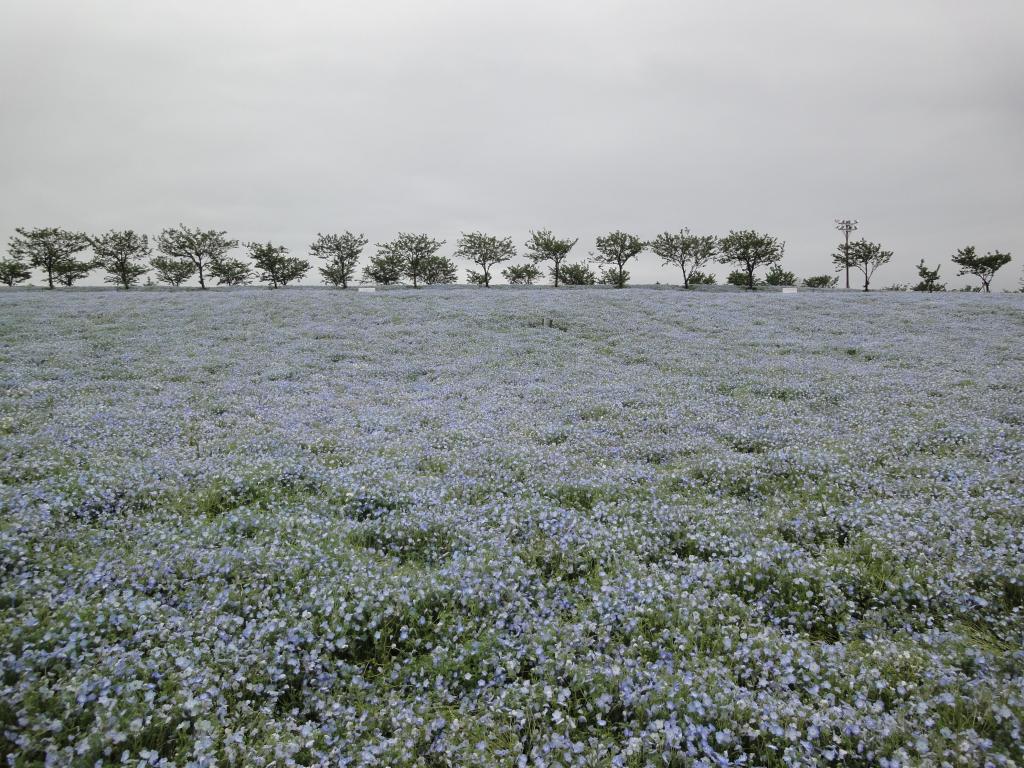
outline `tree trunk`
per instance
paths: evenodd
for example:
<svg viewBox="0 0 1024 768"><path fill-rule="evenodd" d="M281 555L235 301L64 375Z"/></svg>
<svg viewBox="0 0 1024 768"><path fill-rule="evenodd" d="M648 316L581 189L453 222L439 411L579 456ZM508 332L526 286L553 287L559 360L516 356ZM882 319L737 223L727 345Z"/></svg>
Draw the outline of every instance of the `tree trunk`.
<svg viewBox="0 0 1024 768"><path fill-rule="evenodd" d="M555 258L554 263L554 287L558 288L559 284L559 270L560 260Z"/></svg>
<svg viewBox="0 0 1024 768"><path fill-rule="evenodd" d="M989 283L990 282L983 279L984 292L989 293L990 293L990 288Z"/></svg>

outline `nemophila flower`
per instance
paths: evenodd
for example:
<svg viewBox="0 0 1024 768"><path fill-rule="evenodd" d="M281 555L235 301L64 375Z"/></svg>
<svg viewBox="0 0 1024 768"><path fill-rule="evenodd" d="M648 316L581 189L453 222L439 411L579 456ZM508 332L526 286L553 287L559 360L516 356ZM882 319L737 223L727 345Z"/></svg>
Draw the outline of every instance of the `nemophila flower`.
<svg viewBox="0 0 1024 768"><path fill-rule="evenodd" d="M0 314L7 341L0 373L0 723L5 753L29 765L468 765L1019 765L1024 695L1024 536L1021 531L1024 412L1020 401L1019 300L1009 296L858 296L756 297L647 290L481 293L445 289L365 295L311 291L210 294L4 294ZM557 318L565 331L530 322L536 316Z"/></svg>

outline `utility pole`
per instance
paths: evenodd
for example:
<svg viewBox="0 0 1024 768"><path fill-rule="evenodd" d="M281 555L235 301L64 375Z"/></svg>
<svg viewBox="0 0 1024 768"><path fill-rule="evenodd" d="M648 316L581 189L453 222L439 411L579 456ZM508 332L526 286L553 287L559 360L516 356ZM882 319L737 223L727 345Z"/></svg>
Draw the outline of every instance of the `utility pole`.
<svg viewBox="0 0 1024 768"><path fill-rule="evenodd" d="M844 253L845 271L845 284L846 290L850 288L849 242L851 232L857 230L858 220L845 220L835 219L836 229L844 233L845 237Z"/></svg>

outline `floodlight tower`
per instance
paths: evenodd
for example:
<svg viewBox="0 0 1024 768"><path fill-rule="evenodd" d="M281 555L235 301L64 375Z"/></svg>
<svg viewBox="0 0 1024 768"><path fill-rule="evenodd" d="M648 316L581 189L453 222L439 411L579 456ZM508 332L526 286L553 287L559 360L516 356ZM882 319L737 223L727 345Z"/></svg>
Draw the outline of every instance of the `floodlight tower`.
<svg viewBox="0 0 1024 768"><path fill-rule="evenodd" d="M836 229L844 233L845 239L844 251L845 273L845 284L846 290L850 288L849 242L851 232L857 230L858 220L845 220L835 219Z"/></svg>

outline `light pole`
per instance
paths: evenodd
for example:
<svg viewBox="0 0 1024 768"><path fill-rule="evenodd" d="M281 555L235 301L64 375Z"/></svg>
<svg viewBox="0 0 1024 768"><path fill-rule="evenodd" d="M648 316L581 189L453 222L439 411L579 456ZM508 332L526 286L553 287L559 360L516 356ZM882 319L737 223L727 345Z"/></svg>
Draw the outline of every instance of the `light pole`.
<svg viewBox="0 0 1024 768"><path fill-rule="evenodd" d="M846 289L850 288L849 272L850 268L849 261L849 241L851 232L857 230L858 220L845 220L835 219L836 229L843 232L845 237L844 253L845 273L845 285Z"/></svg>

